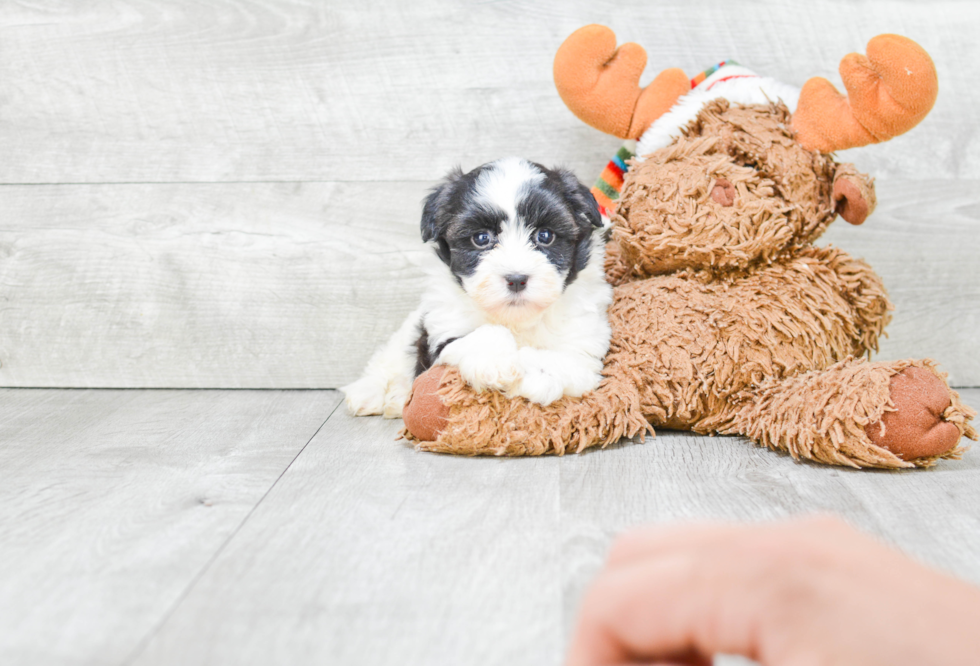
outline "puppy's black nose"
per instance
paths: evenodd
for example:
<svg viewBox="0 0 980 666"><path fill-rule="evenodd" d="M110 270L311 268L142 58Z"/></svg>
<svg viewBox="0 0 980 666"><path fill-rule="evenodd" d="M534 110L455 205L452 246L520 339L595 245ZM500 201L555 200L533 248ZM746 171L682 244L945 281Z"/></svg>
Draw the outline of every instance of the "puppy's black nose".
<svg viewBox="0 0 980 666"><path fill-rule="evenodd" d="M511 274L509 275L503 276L507 283L508 289L513 292L516 293L523 291L526 287L529 276L524 274Z"/></svg>

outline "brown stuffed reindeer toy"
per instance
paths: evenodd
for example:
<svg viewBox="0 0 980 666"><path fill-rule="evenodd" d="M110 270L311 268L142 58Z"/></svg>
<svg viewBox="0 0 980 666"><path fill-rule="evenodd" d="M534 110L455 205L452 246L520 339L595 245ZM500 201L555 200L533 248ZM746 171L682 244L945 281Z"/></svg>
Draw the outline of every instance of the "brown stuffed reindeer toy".
<svg viewBox="0 0 980 666"><path fill-rule="evenodd" d="M734 63L723 63L691 81L679 70L665 70L643 91L637 84L647 56L635 43L617 47L611 30L589 25L570 36L557 52L554 71L557 88L568 107L587 123L623 138L639 140L634 161L613 160L593 192L614 227L606 258L607 279L616 286L609 316L613 334L600 388L580 398L565 397L546 407L492 391L474 392L452 367L437 366L418 378L404 413L407 436L423 450L463 454L532 455L578 451L651 430L651 426L744 436L795 457L856 467L927 467L940 458L958 458L960 437L977 438L969 422L972 416L931 360L869 362L892 309L879 278L867 264L840 250L812 244L837 216L860 225L875 207L873 182L849 164L836 163L830 151L887 140L914 127L930 111L937 93L936 71L927 53L907 38L883 34L869 42L866 56L850 54L839 67L848 95L843 98L826 79L812 78L800 90L756 74Z"/></svg>

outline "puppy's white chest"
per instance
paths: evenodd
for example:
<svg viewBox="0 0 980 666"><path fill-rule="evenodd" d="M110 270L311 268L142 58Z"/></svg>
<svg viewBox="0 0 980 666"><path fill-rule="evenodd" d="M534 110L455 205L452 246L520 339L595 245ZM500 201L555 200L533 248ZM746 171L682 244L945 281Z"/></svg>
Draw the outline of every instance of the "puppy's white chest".
<svg viewBox="0 0 980 666"><path fill-rule="evenodd" d="M542 322L532 327L510 328L518 348L531 347L545 349L554 347L555 336Z"/></svg>

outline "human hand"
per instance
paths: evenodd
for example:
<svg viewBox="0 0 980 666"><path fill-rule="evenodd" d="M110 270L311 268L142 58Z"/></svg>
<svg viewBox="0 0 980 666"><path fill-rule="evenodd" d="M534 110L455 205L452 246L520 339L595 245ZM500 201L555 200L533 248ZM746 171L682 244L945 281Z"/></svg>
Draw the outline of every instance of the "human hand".
<svg viewBox="0 0 980 666"><path fill-rule="evenodd" d="M715 653L743 655L767 666L809 666L818 664L910 666L980 664L980 589L926 567L833 518L821 517L767 525L684 525L636 530L616 540L606 564L584 599L567 659L568 666L640 663L665 664L710 664Z"/></svg>

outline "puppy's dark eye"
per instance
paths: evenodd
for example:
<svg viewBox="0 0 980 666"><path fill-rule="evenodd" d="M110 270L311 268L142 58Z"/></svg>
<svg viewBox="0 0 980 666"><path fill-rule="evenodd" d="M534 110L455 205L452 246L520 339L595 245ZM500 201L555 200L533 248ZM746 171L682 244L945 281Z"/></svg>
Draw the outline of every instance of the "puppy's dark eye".
<svg viewBox="0 0 980 666"><path fill-rule="evenodd" d="M479 232L473 235L472 240L474 246L481 248L485 248L489 246L492 240L492 236L489 232L483 231L484 232Z"/></svg>
<svg viewBox="0 0 980 666"><path fill-rule="evenodd" d="M535 236L535 242L540 246L549 246L554 240L555 236L554 232L549 229L540 229Z"/></svg>

